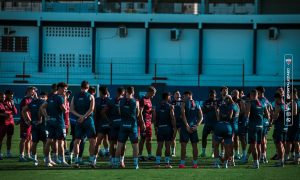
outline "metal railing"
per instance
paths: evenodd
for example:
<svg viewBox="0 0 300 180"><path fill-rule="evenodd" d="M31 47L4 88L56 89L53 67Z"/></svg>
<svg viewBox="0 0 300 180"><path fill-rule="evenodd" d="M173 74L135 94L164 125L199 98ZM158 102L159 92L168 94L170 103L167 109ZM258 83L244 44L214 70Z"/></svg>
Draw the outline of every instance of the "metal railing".
<svg viewBox="0 0 300 180"><path fill-rule="evenodd" d="M153 1L150 8L148 1L139 1L135 2L131 1L126 1L112 2L104 0L96 1L92 0L60 1L50 1L34 0L30 1L18 0L0 0L0 11L30 11L59 12L66 12L89 13L136 13L140 14L151 13L178 14L255 14L255 4L247 2L241 3L227 3L229 2L221 3L214 3L208 2L204 5L205 9L201 8L201 4L199 2L191 0L192 1L187 1L171 2L165 1L161 2L157 1Z"/></svg>
<svg viewBox="0 0 300 180"><path fill-rule="evenodd" d="M139 63L131 61L127 58L127 62L121 63L120 62L114 63L113 61L109 62L105 62L97 59L95 66L95 73L92 73L92 66L91 62L87 63L84 65L78 61L72 62L65 62L61 63L58 59L54 61L53 66L46 66L46 62L42 64L43 71L39 73L39 64L37 59L21 60L12 60L0 61L0 79L5 78L14 79L17 75L21 77L21 75L30 75L31 78L41 78L45 79L66 78L68 83L69 79L80 78L84 75L94 75L96 79L106 79L112 85L116 82L126 79L139 80L146 80L155 82L163 82L180 80L191 79L195 84L200 85L201 75L204 75L208 77L235 77L230 81L235 81L242 86L244 86L245 76L245 69L243 64L204 64L201 66L203 74L199 75L198 68L199 68L198 64L190 63L164 63L163 61L149 64L149 73L146 75L145 70L146 66L142 59Z"/></svg>

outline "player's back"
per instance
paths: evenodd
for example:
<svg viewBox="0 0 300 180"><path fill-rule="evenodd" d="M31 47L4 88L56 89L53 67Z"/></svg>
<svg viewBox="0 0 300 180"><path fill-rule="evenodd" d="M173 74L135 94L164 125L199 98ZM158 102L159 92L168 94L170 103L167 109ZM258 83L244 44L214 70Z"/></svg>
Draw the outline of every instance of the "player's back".
<svg viewBox="0 0 300 180"><path fill-rule="evenodd" d="M275 107L276 109L276 106L280 108L279 116L278 117L276 121L275 119L274 126L274 130L281 131L287 131L288 127L286 121L285 123L284 114L285 110L286 106L285 108L286 105L283 103L279 103L281 104L276 104Z"/></svg>
<svg viewBox="0 0 300 180"><path fill-rule="evenodd" d="M62 106L64 102L63 97L57 94L56 94L47 100L47 115L54 119L60 123L64 124L63 114L63 110L61 108L61 104Z"/></svg>
<svg viewBox="0 0 300 180"><path fill-rule="evenodd" d="M108 112L106 112L106 115L103 115L102 112L104 111L108 111L108 104L110 100L110 99L106 97L102 98L104 97L97 97L95 100L95 110L96 108L95 120L101 123L101 122L105 123L103 122L107 122L109 121L107 116L108 114Z"/></svg>
<svg viewBox="0 0 300 180"><path fill-rule="evenodd" d="M166 102L163 102L159 104L156 108L156 116L157 114L156 119L157 117L156 121L156 125L158 126L163 125L171 125L171 117L170 113L171 109L171 104L170 104Z"/></svg>
<svg viewBox="0 0 300 180"><path fill-rule="evenodd" d="M137 125L136 110L136 100L132 98L131 99L127 98L122 98L120 102L120 109L122 122L131 123L131 125Z"/></svg>
<svg viewBox="0 0 300 180"><path fill-rule="evenodd" d="M263 124L263 118L264 112L266 107L261 104L260 101L256 100L251 100L250 103L251 107L250 105L250 111L249 124L251 125L262 126Z"/></svg>
<svg viewBox="0 0 300 180"><path fill-rule="evenodd" d="M38 121L39 121L39 110L41 106L45 101L44 101L40 99L34 99L34 101L33 99L29 105L28 103L28 107L30 111L31 115L31 121L32 121L31 123L33 124Z"/></svg>

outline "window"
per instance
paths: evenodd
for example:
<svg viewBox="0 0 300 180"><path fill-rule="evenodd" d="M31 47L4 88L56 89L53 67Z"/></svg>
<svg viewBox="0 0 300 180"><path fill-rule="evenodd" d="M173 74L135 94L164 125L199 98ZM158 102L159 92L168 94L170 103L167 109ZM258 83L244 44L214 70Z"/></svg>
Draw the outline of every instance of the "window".
<svg viewBox="0 0 300 180"><path fill-rule="evenodd" d="M27 52L28 50L28 37L18 36L2 36L1 39L1 51L4 52Z"/></svg>
<svg viewBox="0 0 300 180"><path fill-rule="evenodd" d="M2 42L1 51L6 52L12 52L14 48L14 39L13 37L3 36L2 37Z"/></svg>
<svg viewBox="0 0 300 180"><path fill-rule="evenodd" d="M28 37L15 37L15 51L18 52L27 52L28 41Z"/></svg>

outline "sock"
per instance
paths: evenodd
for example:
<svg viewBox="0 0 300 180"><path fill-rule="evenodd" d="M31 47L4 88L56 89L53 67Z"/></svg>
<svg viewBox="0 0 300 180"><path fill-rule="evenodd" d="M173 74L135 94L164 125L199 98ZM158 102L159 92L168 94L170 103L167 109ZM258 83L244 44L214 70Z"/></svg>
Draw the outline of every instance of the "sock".
<svg viewBox="0 0 300 180"><path fill-rule="evenodd" d="M223 156L224 158L225 153L223 150L221 153L222 158Z"/></svg>
<svg viewBox="0 0 300 180"><path fill-rule="evenodd" d="M284 160L288 160L289 159L289 155L287 154L284 155Z"/></svg>
<svg viewBox="0 0 300 180"><path fill-rule="evenodd" d="M180 160L180 164L183 165L185 165L185 160Z"/></svg>
<svg viewBox="0 0 300 180"><path fill-rule="evenodd" d="M220 160L219 158L215 158L215 164L218 164L219 166Z"/></svg>
<svg viewBox="0 0 300 180"><path fill-rule="evenodd" d="M44 157L45 161L45 163L49 163L50 162L49 157Z"/></svg>
<svg viewBox="0 0 300 180"><path fill-rule="evenodd" d="M75 157L75 163L79 163L79 158L77 154Z"/></svg>
<svg viewBox="0 0 300 180"><path fill-rule="evenodd" d="M156 156L156 165L159 165L161 160L161 156Z"/></svg>
<svg viewBox="0 0 300 180"><path fill-rule="evenodd" d="M133 158L133 162L136 167L138 164L138 158Z"/></svg>
<svg viewBox="0 0 300 180"><path fill-rule="evenodd" d="M226 160L225 163L225 165L228 165L228 160Z"/></svg>
<svg viewBox="0 0 300 180"><path fill-rule="evenodd" d="M172 148L172 154L175 154L176 149L174 148L176 147Z"/></svg>
<svg viewBox="0 0 300 180"><path fill-rule="evenodd" d="M24 158L24 154L20 154L20 158Z"/></svg>
<svg viewBox="0 0 300 180"><path fill-rule="evenodd" d="M115 158L113 157L111 157L110 160L111 165L114 165Z"/></svg>
<svg viewBox="0 0 300 180"><path fill-rule="evenodd" d="M121 156L120 161L121 162L123 163L124 161L124 156Z"/></svg>
<svg viewBox="0 0 300 180"><path fill-rule="evenodd" d="M165 158L165 162L166 164L170 164L170 156L166 156Z"/></svg>
<svg viewBox="0 0 300 180"><path fill-rule="evenodd" d="M246 150L243 150L243 157L246 157L247 153L246 154Z"/></svg>
<svg viewBox="0 0 300 180"><path fill-rule="evenodd" d="M197 165L198 163L198 161L197 160L193 160L192 163L193 165Z"/></svg>
<svg viewBox="0 0 300 180"><path fill-rule="evenodd" d="M239 150L237 150L236 152L235 150L235 155L238 156L239 154Z"/></svg>
<svg viewBox="0 0 300 180"><path fill-rule="evenodd" d="M115 167L119 167L120 165L120 158L119 157L115 157L114 167L115 165Z"/></svg>
<svg viewBox="0 0 300 180"><path fill-rule="evenodd" d="M202 148L202 154L205 154L206 150L206 148Z"/></svg>
<svg viewBox="0 0 300 180"><path fill-rule="evenodd" d="M109 153L109 148L105 148L105 153Z"/></svg>

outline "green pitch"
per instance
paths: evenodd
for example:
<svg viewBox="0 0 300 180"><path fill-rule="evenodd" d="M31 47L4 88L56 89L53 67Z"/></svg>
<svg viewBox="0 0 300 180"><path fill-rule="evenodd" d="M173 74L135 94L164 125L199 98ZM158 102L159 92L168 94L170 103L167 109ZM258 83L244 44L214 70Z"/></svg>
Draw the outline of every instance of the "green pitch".
<svg viewBox="0 0 300 180"><path fill-rule="evenodd" d="M251 179L261 180L270 179L299 179L300 175L300 166L287 164L284 168L279 168L273 167L275 161L270 160L268 164L262 164L259 170L252 169L252 159L250 158L248 164L243 165L239 165L238 161L236 162L237 166L226 169L215 169L212 167L213 159L208 157L207 158L199 158L199 169L191 169L191 157L192 153L191 144L188 145L187 154L187 168L183 169L178 169L179 158L180 154L180 145L177 139L176 157L172 159L173 169L155 169L153 161L140 162L140 170L134 170L132 164L132 149L130 143L127 144L126 157L125 159L126 169L110 169L108 163L108 159L102 158L98 160L97 169L92 169L87 166L83 166L79 169L74 169L70 167L62 167L46 168L42 162L42 143L39 143L38 150L40 165L36 168L32 162L26 162L24 163L18 162L19 127L17 125L15 129L15 134L13 139L12 152L15 157L10 159L3 158L5 159L0 162L0 180L28 179L50 180L70 179L74 180L79 179L142 179L165 179L163 180L179 179L183 180L188 179L240 179L238 180ZM271 130L268 137L268 146L267 157L274 155L275 149L271 136L273 131ZM207 156L211 154L211 136L209 136L207 148L206 152ZM152 154L155 155L156 149L155 136L152 145ZM6 150L5 141L4 139L2 149L2 153L5 155ZM87 161L87 156L88 142L87 142L84 154ZM199 128L199 137L201 138L203 124ZM199 155L201 152L201 140L199 144ZM70 136L69 134L67 141L70 142ZM146 156L146 150L144 147L144 155Z"/></svg>

